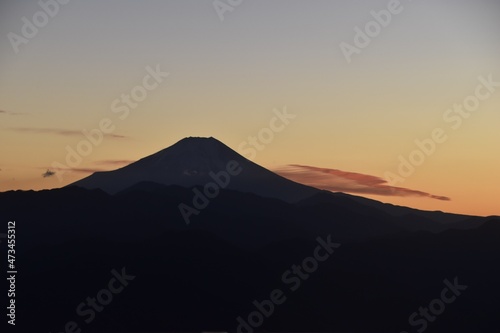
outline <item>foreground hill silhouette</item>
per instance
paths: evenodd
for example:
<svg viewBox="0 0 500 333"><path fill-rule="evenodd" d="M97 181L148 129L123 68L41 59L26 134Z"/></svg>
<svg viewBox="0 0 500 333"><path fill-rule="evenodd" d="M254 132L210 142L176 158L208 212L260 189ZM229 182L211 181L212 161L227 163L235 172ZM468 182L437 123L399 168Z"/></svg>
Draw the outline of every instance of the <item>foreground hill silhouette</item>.
<svg viewBox="0 0 500 333"><path fill-rule="evenodd" d="M165 176L139 173L140 167L155 165L154 159L146 158L118 171L91 176L78 185L55 190L0 192L0 216L16 221L18 260L23 273L18 275L17 307L19 331L62 332L67 322L74 321L85 332L154 332L237 331L239 317L245 318L256 309L252 302L269 299L271 290L286 290L286 302L277 306L256 331L393 332L412 331L407 317L440 296L446 279L452 282L455 277L468 288L427 326L426 332L491 332L499 326L500 268L500 221L494 217L487 218L421 211L389 205L350 195L320 191L277 178L270 172L223 149L212 139L201 139L216 148L201 158L183 152L171 161L169 149L158 163L166 167ZM297 193L295 200L279 196L285 192L253 177L253 188L239 188L250 181L236 181L244 172L234 178L233 188L223 189L187 226L179 211L179 204L192 202L193 189L203 190L204 184L186 177L174 184L180 172L198 176L199 182L207 179L203 174L224 166L228 159L240 161L270 182L285 184L289 193ZM108 284L113 269L120 271L123 266L135 279L87 324L76 312L77 307L89 297L93 297ZM292 292L282 282L283 273L312 255L320 237L329 238L341 246ZM186 139L181 145L191 142L198 146L200 139ZM297 200L303 187L311 193ZM127 178L135 173L138 178Z"/></svg>

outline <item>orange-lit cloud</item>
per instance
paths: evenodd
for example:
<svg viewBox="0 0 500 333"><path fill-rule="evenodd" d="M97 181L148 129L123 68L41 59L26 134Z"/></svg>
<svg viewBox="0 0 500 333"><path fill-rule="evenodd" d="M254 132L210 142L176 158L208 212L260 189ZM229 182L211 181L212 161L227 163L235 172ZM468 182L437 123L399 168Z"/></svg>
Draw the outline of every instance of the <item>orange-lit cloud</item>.
<svg viewBox="0 0 500 333"><path fill-rule="evenodd" d="M399 187L390 186L384 179L374 176L332 169L309 166L297 165L289 165L273 171L278 174L293 181L321 189L337 192L343 192L361 194L408 197L425 197L440 200L450 201L449 197L433 195L425 192Z"/></svg>
<svg viewBox="0 0 500 333"><path fill-rule="evenodd" d="M59 129L45 128L10 128L10 130L18 132L30 133L41 134L54 134L66 136L83 136L83 135L82 131L74 130ZM105 137L116 138L122 139L127 137L122 135L114 134L108 134L102 133Z"/></svg>

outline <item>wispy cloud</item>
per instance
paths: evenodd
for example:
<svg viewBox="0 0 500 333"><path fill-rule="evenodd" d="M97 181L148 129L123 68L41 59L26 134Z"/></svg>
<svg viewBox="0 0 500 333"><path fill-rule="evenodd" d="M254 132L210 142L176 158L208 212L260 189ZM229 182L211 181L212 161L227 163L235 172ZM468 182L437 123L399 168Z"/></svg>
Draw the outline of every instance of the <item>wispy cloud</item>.
<svg viewBox="0 0 500 333"><path fill-rule="evenodd" d="M68 172L87 173L92 173L106 171L110 171L108 170L96 168L56 168L53 170L64 172Z"/></svg>
<svg viewBox="0 0 500 333"><path fill-rule="evenodd" d="M10 130L18 132L32 133L37 134L53 134L67 136L83 136L82 131L76 130L59 129L49 128L32 128L18 127L10 128ZM127 137L122 135L114 134L103 134L105 137L122 139Z"/></svg>
<svg viewBox="0 0 500 333"><path fill-rule="evenodd" d="M0 114L7 115L15 116L28 115L28 113L19 113L13 112L2 110L0 110Z"/></svg>
<svg viewBox="0 0 500 333"><path fill-rule="evenodd" d="M439 200L450 201L449 197L434 195L426 192L399 187L389 186L385 179L379 177L363 174L332 169L300 165L289 165L273 171L278 174L293 181L318 188L335 192L345 192L349 193L407 197L425 197Z"/></svg>
<svg viewBox="0 0 500 333"><path fill-rule="evenodd" d="M70 168L54 168L54 170L64 172L72 172L89 174L97 172L103 172L108 171L115 170L117 166L125 166L134 162L136 162L132 160L101 160L93 163L97 165L103 166L102 168L98 167L92 167ZM105 166L112 166L108 168L104 167ZM45 167L40 169L46 169Z"/></svg>
<svg viewBox="0 0 500 333"><path fill-rule="evenodd" d="M102 161L98 161L94 162L94 164L99 165L114 165L112 166L121 165L127 165L132 163L136 161L133 160L100 160Z"/></svg>

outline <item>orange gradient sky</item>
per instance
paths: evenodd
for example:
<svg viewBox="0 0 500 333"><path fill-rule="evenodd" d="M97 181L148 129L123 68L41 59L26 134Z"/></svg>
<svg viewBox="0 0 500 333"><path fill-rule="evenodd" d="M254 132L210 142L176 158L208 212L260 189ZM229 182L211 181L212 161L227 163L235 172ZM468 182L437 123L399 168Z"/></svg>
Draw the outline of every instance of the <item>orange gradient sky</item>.
<svg viewBox="0 0 500 333"><path fill-rule="evenodd" d="M256 155L253 161L272 170L284 170L288 164L338 170L385 179L386 172L397 173L400 155L406 158L417 148L415 141L430 138L434 129L441 128L447 137L413 173L395 186L450 198L447 202L428 197L355 193L382 201L423 209L479 215L499 215L500 181L500 87L489 96L455 129L443 118L448 109L474 95L482 77L500 82L499 3L494 1L401 1L402 11L348 63L340 47L341 42L353 44L356 26L362 28L373 19L370 12L387 9L389 1L342 1L254 0L244 2L220 20L210 1L98 1L68 2L16 53L8 37L9 33L22 34L23 17L31 19L40 8L37 1L0 3L0 191L57 188L89 175L94 170L112 170L169 146L186 136L214 136L238 152L240 144L269 125L275 110L286 109L296 117ZM85 138L81 131L95 129L107 117L115 128L74 168L62 177L41 175L56 162L65 163L67 145L74 148ZM142 84L148 69L158 67L169 74L122 120L113 110L113 102ZM323 186L338 185L339 179L322 177Z"/></svg>

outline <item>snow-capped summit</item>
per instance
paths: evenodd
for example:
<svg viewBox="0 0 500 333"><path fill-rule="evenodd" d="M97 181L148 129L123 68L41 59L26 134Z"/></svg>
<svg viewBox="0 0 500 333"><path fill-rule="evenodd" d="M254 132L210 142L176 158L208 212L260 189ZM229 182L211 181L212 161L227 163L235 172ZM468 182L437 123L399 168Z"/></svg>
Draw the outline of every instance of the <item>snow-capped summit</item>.
<svg viewBox="0 0 500 333"><path fill-rule="evenodd" d="M202 186L214 181L213 174L219 174L223 172L227 172L228 168L236 168L242 171L235 175L231 176L226 188L243 192L249 192L265 197L277 198L289 202L295 202L315 194L318 190L286 179L248 160L215 138L187 137L169 147L129 165L117 170L104 172L97 172L86 178L71 184L77 186L89 189L101 189L111 194L117 193L138 183L147 181L167 185L177 185L185 187Z"/></svg>

